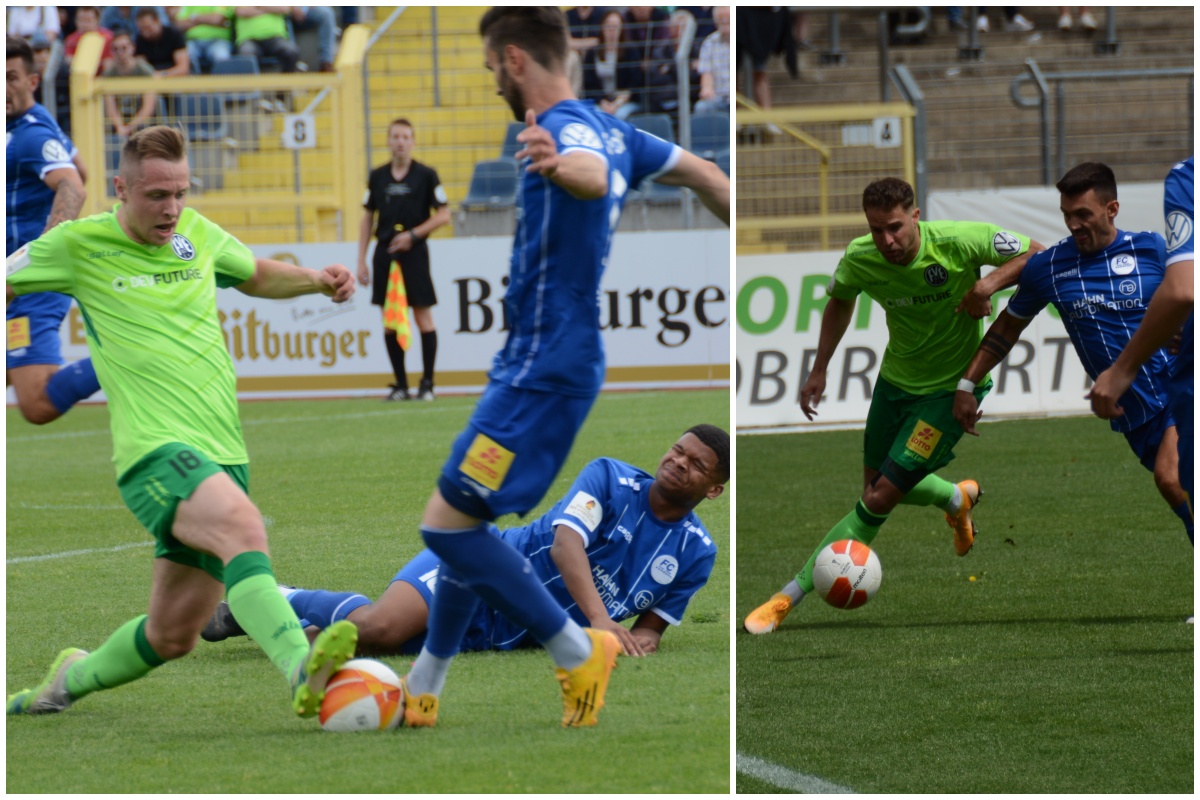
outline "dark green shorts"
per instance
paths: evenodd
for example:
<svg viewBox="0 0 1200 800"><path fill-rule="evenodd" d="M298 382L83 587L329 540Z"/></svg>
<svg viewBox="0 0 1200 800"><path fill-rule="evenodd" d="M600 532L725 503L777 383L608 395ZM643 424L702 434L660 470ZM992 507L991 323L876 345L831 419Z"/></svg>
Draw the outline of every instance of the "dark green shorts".
<svg viewBox="0 0 1200 800"><path fill-rule="evenodd" d="M926 395L909 394L880 377L876 382L864 434L864 466L882 472L896 485L907 492L927 475L945 466L954 458L953 449L965 432L952 414L955 391L941 391ZM990 379L985 385L977 386L974 395L979 402L991 391Z"/></svg>
<svg viewBox="0 0 1200 800"><path fill-rule="evenodd" d="M184 565L202 569L216 579L223 582L223 563L215 556L197 551L178 541L172 532L176 511L180 501L189 498L205 479L223 471L248 493L248 465L219 465L194 447L179 443L169 443L158 448L140 460L118 479L118 487L125 503L139 521L156 538L155 556Z"/></svg>

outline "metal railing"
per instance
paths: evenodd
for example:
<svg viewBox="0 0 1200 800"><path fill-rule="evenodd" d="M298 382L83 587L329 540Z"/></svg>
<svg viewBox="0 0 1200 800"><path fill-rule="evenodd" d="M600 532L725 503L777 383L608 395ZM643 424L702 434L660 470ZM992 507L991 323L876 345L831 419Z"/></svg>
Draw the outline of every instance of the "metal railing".
<svg viewBox="0 0 1200 800"><path fill-rule="evenodd" d="M1025 60L1027 72L1014 78L1011 84L1010 93L1013 104L1020 108L1038 108L1039 121L1042 180L1043 185L1052 185L1055 181L1054 174L1063 175L1067 169L1067 95L1065 84L1071 82L1106 80L1124 80L1146 78L1188 78L1187 143L1194 140L1194 68L1188 67L1130 70L1096 70L1044 73L1033 58ZM1022 96L1022 88L1031 83L1037 91L1037 97ZM1052 124L1050 104L1050 83L1054 84L1055 109ZM1051 165L1057 154L1057 174Z"/></svg>

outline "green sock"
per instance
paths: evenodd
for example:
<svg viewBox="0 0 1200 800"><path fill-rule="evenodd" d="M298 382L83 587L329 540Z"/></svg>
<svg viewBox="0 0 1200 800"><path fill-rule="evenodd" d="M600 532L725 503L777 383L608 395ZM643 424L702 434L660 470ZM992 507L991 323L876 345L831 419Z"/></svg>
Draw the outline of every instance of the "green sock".
<svg viewBox="0 0 1200 800"><path fill-rule="evenodd" d="M142 615L129 621L116 630L99 648L80 661L72 665L67 673L66 684L68 691L75 700L96 691L113 688L140 678L165 662L151 648L145 636L146 615Z"/></svg>
<svg viewBox="0 0 1200 800"><path fill-rule="evenodd" d="M240 626L265 652L277 669L290 680L296 667L309 653L309 642L294 611L279 592L267 554L256 551L248 551L235 556L225 567L227 599L231 611Z"/></svg>
<svg viewBox="0 0 1200 800"><path fill-rule="evenodd" d="M905 505L924 506L934 506L942 508L949 504L954 495L955 484L933 474L929 474L907 493L900 502Z"/></svg>
<svg viewBox="0 0 1200 800"><path fill-rule="evenodd" d="M887 519L887 515L877 515L867 510L860 499L854 510L833 527L814 551L800 572L794 578L805 593L811 593L814 587L812 572L817 555L828 545L834 542L846 539L853 539L868 545L872 542L882 525Z"/></svg>

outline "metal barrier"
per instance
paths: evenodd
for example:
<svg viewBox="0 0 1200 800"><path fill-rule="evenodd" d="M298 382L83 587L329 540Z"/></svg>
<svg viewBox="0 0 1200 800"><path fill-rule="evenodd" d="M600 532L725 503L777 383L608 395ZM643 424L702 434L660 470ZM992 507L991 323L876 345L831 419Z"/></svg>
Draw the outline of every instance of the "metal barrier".
<svg viewBox="0 0 1200 800"><path fill-rule="evenodd" d="M861 209L861 192L869 182L889 174L917 184L915 120L919 112L911 104L900 103L759 109L744 97L738 96L737 126L741 129L737 161L737 239L739 254L796 250L825 250L842 245L865 232Z"/></svg>
<svg viewBox="0 0 1200 800"><path fill-rule="evenodd" d="M1034 59L1026 59L1027 72L1013 79L1010 89L1011 100L1018 108L1039 108L1042 182L1045 186L1055 183L1055 174L1060 176L1067 171L1067 132L1068 120L1065 83L1087 81L1176 78L1188 77L1188 108L1186 114L1176 115L1187 119L1186 140L1182 131L1159 130L1155 136L1179 134L1181 153L1190 154L1194 133L1194 69L1190 67L1132 70L1095 70L1071 72L1043 73ZM1054 121L1054 146L1051 145L1050 83L1054 83L1055 106ZM1037 98L1022 97L1021 91L1026 84L1031 84L1037 89ZM1166 157L1156 151L1152 156L1156 163L1172 160L1175 156ZM1109 127L1119 124L1121 120L1110 118L1101 123ZM1052 168L1052 150L1057 152L1057 174ZM1118 129L1113 135L1128 146L1129 142L1120 139L1124 133ZM1129 100L1140 100L1146 97L1129 95Z"/></svg>
<svg viewBox="0 0 1200 800"><path fill-rule="evenodd" d="M105 97L158 94L158 113L152 122L178 125L187 132L193 183L189 204L247 243L338 241L353 236L361 205L363 152L362 147L361 64L369 29L356 24L344 31L334 73L192 76L173 78L95 78L104 41L97 33L83 36L71 67L72 135L88 169L88 214L109 208L115 203L111 181L123 142L110 131L104 108ZM322 90L329 90L318 107L291 114Z"/></svg>

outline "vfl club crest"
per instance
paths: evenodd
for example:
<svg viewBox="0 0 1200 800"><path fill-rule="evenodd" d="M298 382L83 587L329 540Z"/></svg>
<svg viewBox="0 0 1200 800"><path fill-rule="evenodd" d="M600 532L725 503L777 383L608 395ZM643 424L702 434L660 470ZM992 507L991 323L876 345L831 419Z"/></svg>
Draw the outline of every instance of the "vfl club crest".
<svg viewBox="0 0 1200 800"><path fill-rule="evenodd" d="M582 123L570 123L563 128L559 135L559 141L564 147L581 146L598 150L604 149L599 135L593 130Z"/></svg>
<svg viewBox="0 0 1200 800"><path fill-rule="evenodd" d="M1012 234L1006 231L1000 231L995 234L993 240L993 246L996 253L1005 256L1011 256L1017 254L1020 248L1020 242L1018 238Z"/></svg>
<svg viewBox="0 0 1200 800"><path fill-rule="evenodd" d="M929 286L934 288L942 286L948 281L949 275L945 267L935 264L926 268L924 272L924 280Z"/></svg>
<svg viewBox="0 0 1200 800"><path fill-rule="evenodd" d="M181 260L190 261L194 259L196 255L195 249L191 242L183 235L177 233L172 236L171 243L172 250Z"/></svg>

